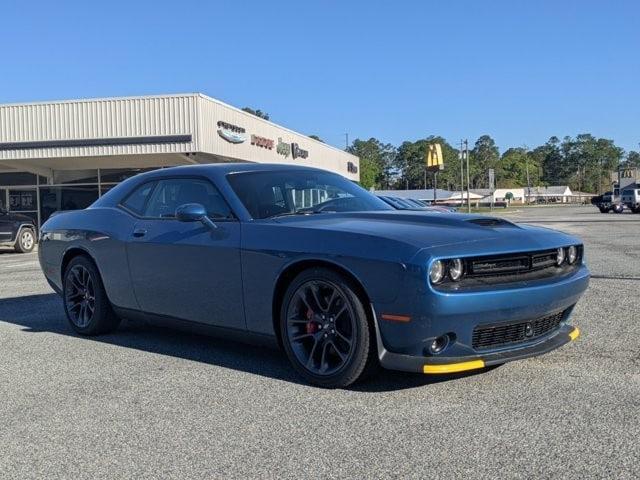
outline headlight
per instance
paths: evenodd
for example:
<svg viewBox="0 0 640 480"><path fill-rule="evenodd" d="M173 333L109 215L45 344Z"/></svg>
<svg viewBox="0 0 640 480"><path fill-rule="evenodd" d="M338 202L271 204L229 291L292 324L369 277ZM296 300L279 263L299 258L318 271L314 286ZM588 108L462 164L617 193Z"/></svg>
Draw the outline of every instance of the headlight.
<svg viewBox="0 0 640 480"><path fill-rule="evenodd" d="M558 248L557 251L557 257L556 262L557 266L561 266L565 259L565 249L563 248Z"/></svg>
<svg viewBox="0 0 640 480"><path fill-rule="evenodd" d="M460 280L464 272L464 262L460 259L452 259L449 264L449 275L452 281L456 281Z"/></svg>
<svg viewBox="0 0 640 480"><path fill-rule="evenodd" d="M568 263L573 265L576 261L578 257L578 250L576 246L570 246L568 249L567 255Z"/></svg>
<svg viewBox="0 0 640 480"><path fill-rule="evenodd" d="M442 281L444 277L445 273L445 265L443 261L439 260L433 262L431 266L429 274L431 282L434 284L436 284Z"/></svg>

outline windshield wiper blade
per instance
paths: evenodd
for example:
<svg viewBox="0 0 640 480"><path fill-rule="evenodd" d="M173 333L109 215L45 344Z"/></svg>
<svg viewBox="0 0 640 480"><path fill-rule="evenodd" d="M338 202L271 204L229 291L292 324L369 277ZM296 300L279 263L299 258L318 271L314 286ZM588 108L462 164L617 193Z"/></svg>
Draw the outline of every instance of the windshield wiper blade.
<svg viewBox="0 0 640 480"><path fill-rule="evenodd" d="M327 213L327 211L297 211L293 212L284 212L272 215L266 218L276 218L288 216L302 216Z"/></svg>

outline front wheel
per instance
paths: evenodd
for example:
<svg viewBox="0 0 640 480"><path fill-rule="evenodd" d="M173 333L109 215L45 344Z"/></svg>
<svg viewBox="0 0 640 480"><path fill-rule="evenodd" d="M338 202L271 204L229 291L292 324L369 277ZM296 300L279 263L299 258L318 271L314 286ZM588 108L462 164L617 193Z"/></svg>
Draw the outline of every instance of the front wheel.
<svg viewBox="0 0 640 480"><path fill-rule="evenodd" d="M347 387L373 371L377 365L375 338L367 317L364 305L350 281L335 272L322 268L315 268L304 271L295 278L286 291L283 301L280 316L280 330L285 351L294 368L309 382L325 388Z"/></svg>
<svg viewBox="0 0 640 480"><path fill-rule="evenodd" d="M63 299L65 312L68 320L74 330L83 335L96 335L111 332L119 325L120 321L113 312L97 268L91 260L84 256L79 256L72 259L65 271L63 282Z"/></svg>

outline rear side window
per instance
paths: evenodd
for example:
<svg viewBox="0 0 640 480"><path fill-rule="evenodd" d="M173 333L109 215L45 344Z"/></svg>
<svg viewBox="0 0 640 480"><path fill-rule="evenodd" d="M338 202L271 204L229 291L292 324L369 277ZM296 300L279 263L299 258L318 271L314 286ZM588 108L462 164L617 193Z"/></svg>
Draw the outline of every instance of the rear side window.
<svg viewBox="0 0 640 480"><path fill-rule="evenodd" d="M231 218L232 214L228 205L215 186L207 180L188 178L174 178L160 181L145 209L144 216L151 218L173 218L178 207L185 204L196 203L203 205L207 211L209 217L220 219Z"/></svg>
<svg viewBox="0 0 640 480"><path fill-rule="evenodd" d="M149 182L137 187L133 192L128 195L122 203L123 206L132 212L138 215L142 215L152 192L156 182Z"/></svg>

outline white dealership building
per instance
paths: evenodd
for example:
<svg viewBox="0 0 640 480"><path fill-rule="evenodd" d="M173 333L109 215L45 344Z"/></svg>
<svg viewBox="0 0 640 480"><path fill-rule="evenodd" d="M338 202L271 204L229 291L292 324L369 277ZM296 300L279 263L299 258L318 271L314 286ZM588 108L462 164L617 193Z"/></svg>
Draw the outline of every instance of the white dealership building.
<svg viewBox="0 0 640 480"><path fill-rule="evenodd" d="M86 207L106 191L122 180L142 171L169 166L239 161L313 166L338 173L354 181L359 181L359 159L343 151L199 93L11 104L0 104L0 207L32 216L40 224L55 211Z"/></svg>

